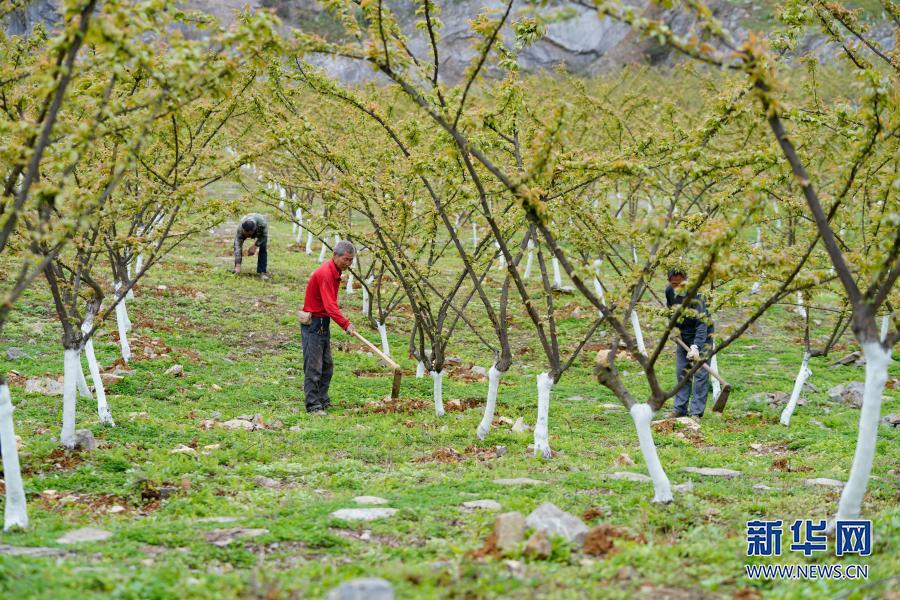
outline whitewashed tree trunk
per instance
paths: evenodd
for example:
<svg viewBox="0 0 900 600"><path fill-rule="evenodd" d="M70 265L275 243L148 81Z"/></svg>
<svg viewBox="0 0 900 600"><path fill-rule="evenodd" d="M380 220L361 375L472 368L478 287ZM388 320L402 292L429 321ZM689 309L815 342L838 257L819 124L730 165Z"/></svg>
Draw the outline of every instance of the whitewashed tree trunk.
<svg viewBox="0 0 900 600"><path fill-rule="evenodd" d="M806 319L807 313L806 309L804 305L802 294L799 290L796 294L797 302L796 313L802 318Z"/></svg>
<svg viewBox="0 0 900 600"><path fill-rule="evenodd" d="M368 315L370 300L369 293L366 287L362 287L362 311L364 315ZM372 276L367 280L367 284L371 284L373 280Z"/></svg>
<svg viewBox="0 0 900 600"><path fill-rule="evenodd" d="M136 259L135 270L137 274L141 274L143 267L144 258L142 253L139 253Z"/></svg>
<svg viewBox="0 0 900 600"><path fill-rule="evenodd" d="M127 315L125 312L124 300L120 300L115 307L116 316L121 352L123 360L128 363L131 357L131 352L129 343L127 337Z"/></svg>
<svg viewBox="0 0 900 600"><path fill-rule="evenodd" d="M129 281L132 281L132 273L131 264L129 263L126 267L127 276ZM128 300L134 300L133 287L130 287L127 292L126 296Z"/></svg>
<svg viewBox="0 0 900 600"><path fill-rule="evenodd" d="M80 396L87 398L92 399L93 397L89 388L84 374L83 365L81 362L81 355L79 352L79 360L77 372L77 391Z"/></svg>
<svg viewBox="0 0 900 600"><path fill-rule="evenodd" d="M415 376L417 378L423 378L426 371L424 362L420 360L417 363L416 371Z"/></svg>
<svg viewBox="0 0 900 600"><path fill-rule="evenodd" d="M478 426L476 432L477 438L484 441L491 428L495 410L500 381L503 373L496 369L496 365L492 365L488 372L488 388L486 405L482 420Z"/></svg>
<svg viewBox="0 0 900 600"><path fill-rule="evenodd" d="M880 334L880 339L883 343L886 340L889 329L891 315L888 313L883 316L881 325Z"/></svg>
<svg viewBox="0 0 900 600"><path fill-rule="evenodd" d="M324 237L322 245L318 259L319 264L320 263L324 262L326 255L327 248L324 242Z"/></svg>
<svg viewBox="0 0 900 600"><path fill-rule="evenodd" d="M67 448L73 448L75 444L76 395L76 388L77 372L81 369L79 358L79 349L65 349L64 354L63 412L63 419L60 440L61 444Z"/></svg>
<svg viewBox="0 0 900 600"><path fill-rule="evenodd" d="M336 247L340 240L341 239L338 233L334 233L333 242L333 247Z"/></svg>
<svg viewBox="0 0 900 600"><path fill-rule="evenodd" d="M761 228L757 226L756 231L756 240L754 244L754 248L759 248L761 244ZM751 294L757 294L761 287L761 281L757 280L753 285L751 289Z"/></svg>
<svg viewBox="0 0 900 600"><path fill-rule="evenodd" d="M553 287L557 289L561 289L563 287L562 282L560 270L558 260L555 256L552 259L553 272L553 276L554 280Z"/></svg>
<svg viewBox="0 0 900 600"><path fill-rule="evenodd" d="M711 381L712 389L713 401L715 402L718 398L721 391L721 385L718 379L714 377L710 377ZM716 354L711 357L710 364L711 369L717 373L719 373L717 360L718 354Z"/></svg>
<svg viewBox="0 0 900 600"><path fill-rule="evenodd" d="M4 516L4 531L8 531L14 528L27 528L28 524L26 505L26 498L22 481L13 418L13 407L8 386L4 382L0 387L0 448L2 455L6 493Z"/></svg>
<svg viewBox="0 0 900 600"><path fill-rule="evenodd" d="M433 379L433 394L436 416L440 417L445 415L442 400L442 389L443 371L432 371L431 375Z"/></svg>
<svg viewBox="0 0 900 600"><path fill-rule="evenodd" d="M528 252L524 274L524 278L526 279L530 278L532 268L533 264L534 254L534 244L530 239L527 246Z"/></svg>
<svg viewBox="0 0 900 600"><path fill-rule="evenodd" d="M646 356L647 354L639 318L636 310L632 310L630 316L631 323L636 340L639 352Z"/></svg>
<svg viewBox="0 0 900 600"><path fill-rule="evenodd" d="M99 364L96 358L94 348L93 341L90 337L85 344L84 349L84 353L87 359L89 371L91 375L94 386L94 391L97 397L97 408L100 421L103 425L115 426L106 398L104 384L101 376ZM92 329L94 315L89 311L81 327L82 333L86 335Z"/></svg>
<svg viewBox="0 0 900 600"><path fill-rule="evenodd" d="M348 275L346 290L346 293L349 295L353 294L354 290L354 285L353 287L354 280L354 276L351 270ZM356 270L360 267L358 261L354 256L353 262L353 266Z"/></svg>
<svg viewBox="0 0 900 600"><path fill-rule="evenodd" d="M376 322L376 326L380 336L382 348L382 352L389 357L391 357L389 344L387 336L386 325Z"/></svg>
<svg viewBox="0 0 900 600"><path fill-rule="evenodd" d="M312 231L307 231L307 238L305 250L306 255L311 255L313 250L313 242L314 240Z"/></svg>
<svg viewBox="0 0 900 600"><path fill-rule="evenodd" d="M856 449L848 481L842 492L836 519L854 519L859 517L863 498L866 490L875 452L881 410L882 394L888 375L888 368L891 358L891 351L877 342L869 341L861 344L866 363L865 368L866 374Z"/></svg>
<svg viewBox="0 0 900 600"><path fill-rule="evenodd" d="M552 451L549 445L548 420L549 418L549 406L551 393L554 382L548 373L542 373L537 376L538 406L538 410L537 419L534 432L534 456L542 456L546 458L552 458Z"/></svg>
<svg viewBox="0 0 900 600"><path fill-rule="evenodd" d="M789 400L782 413L780 419L781 424L785 426L789 426L791 417L795 410L805 383L812 373L808 366L810 355L809 351L804 353L800 369L796 378L793 390Z"/></svg>
<svg viewBox="0 0 900 600"><path fill-rule="evenodd" d="M472 225L472 241L473 253L477 248L478 243L477 232L477 227L475 222L473 220Z"/></svg>
<svg viewBox="0 0 900 600"><path fill-rule="evenodd" d="M650 428L653 412L648 403L633 404L630 410L636 429L642 454L654 487L654 502L668 503L673 500L673 496L670 482L660 462Z"/></svg>

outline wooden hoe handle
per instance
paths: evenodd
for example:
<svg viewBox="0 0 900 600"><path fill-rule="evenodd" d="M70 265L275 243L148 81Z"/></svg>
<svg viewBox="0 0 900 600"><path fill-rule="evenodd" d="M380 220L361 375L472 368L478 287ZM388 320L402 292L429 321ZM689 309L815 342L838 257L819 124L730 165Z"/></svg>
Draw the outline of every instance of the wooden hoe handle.
<svg viewBox="0 0 900 600"><path fill-rule="evenodd" d="M401 367L372 343L357 331L353 331L353 335L356 337L388 364L393 370L400 370Z"/></svg>

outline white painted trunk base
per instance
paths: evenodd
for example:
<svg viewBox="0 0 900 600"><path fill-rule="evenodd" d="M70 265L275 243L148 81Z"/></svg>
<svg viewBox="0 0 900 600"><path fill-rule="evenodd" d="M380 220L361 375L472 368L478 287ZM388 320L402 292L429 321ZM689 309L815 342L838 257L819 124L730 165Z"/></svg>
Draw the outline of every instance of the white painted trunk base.
<svg viewBox="0 0 900 600"><path fill-rule="evenodd" d="M307 238L305 250L305 255L311 255L313 250L313 235L311 231L307 231Z"/></svg>
<svg viewBox="0 0 900 600"><path fill-rule="evenodd" d="M636 340L639 352L646 356L647 354L639 318L636 310L632 310L630 316L631 323Z"/></svg>
<svg viewBox="0 0 900 600"><path fill-rule="evenodd" d="M886 340L889 329L891 314L885 314L882 318L880 333L880 339L883 343Z"/></svg>
<svg viewBox="0 0 900 600"><path fill-rule="evenodd" d="M669 503L673 498L670 482L660 462L650 428L653 411L647 403L633 405L630 410L636 429L642 454L654 487L654 502Z"/></svg>
<svg viewBox="0 0 900 600"><path fill-rule="evenodd" d="M128 280L132 282L132 275L131 264L129 263L126 268ZM134 300L134 296L133 289L129 288L126 296L128 300Z"/></svg>
<svg viewBox="0 0 900 600"><path fill-rule="evenodd" d="M135 269L136 270L136 274L140 275L142 273L144 258L142 253L137 255Z"/></svg>
<svg viewBox="0 0 900 600"><path fill-rule="evenodd" d="M714 377L710 376L712 391L713 401L715 402L718 398L721 392L721 385L719 381ZM717 354L712 356L710 363L710 367L717 373L719 373L718 367L718 363L717 359L718 355Z"/></svg>
<svg viewBox="0 0 900 600"><path fill-rule="evenodd" d="M866 362L865 366L866 376L856 449L848 481L842 492L836 519L854 519L859 517L861 510L861 504L866 490L875 452L881 411L882 393L887 379L891 353L889 349L884 349L878 342L865 342L861 344Z"/></svg>
<svg viewBox="0 0 900 600"><path fill-rule="evenodd" d="M545 458L552 458L552 451L549 445L549 440L548 425L550 396L554 382L548 373L542 373L537 376L538 406L538 410L537 419L534 432L534 456L542 456Z"/></svg>
<svg viewBox="0 0 900 600"><path fill-rule="evenodd" d="M77 372L77 391L80 396L87 398L92 399L93 397L87 383L84 373L83 366L81 362L80 352L79 355L79 362Z"/></svg>
<svg viewBox="0 0 900 600"><path fill-rule="evenodd" d="M2 456L6 494L4 514L4 531L8 531L14 528L27 528L28 524L26 501L21 475L13 418L13 407L9 390L7 384L1 384L0 389L0 448L2 448Z"/></svg>
<svg viewBox="0 0 900 600"><path fill-rule="evenodd" d="M477 227L473 220L472 225L472 241L473 253L477 247L478 243L477 232Z"/></svg>
<svg viewBox="0 0 900 600"><path fill-rule="evenodd" d="M433 394L436 416L440 417L445 415L442 400L442 389L443 371L432 371L431 374L433 381Z"/></svg>
<svg viewBox="0 0 900 600"><path fill-rule="evenodd" d="M555 257L552 258L553 274L553 287L557 289L561 289L563 287L562 282L558 259Z"/></svg>
<svg viewBox="0 0 900 600"><path fill-rule="evenodd" d="M94 348L92 340L87 340L84 351L87 358L89 369L94 385L94 390L97 397L97 406L98 416L102 424L111 426L115 426L107 400L98 362L95 356Z"/></svg>
<svg viewBox="0 0 900 600"><path fill-rule="evenodd" d="M423 378L426 371L424 362L420 360L417 363L416 371L415 376L417 378Z"/></svg>
<svg viewBox="0 0 900 600"><path fill-rule="evenodd" d="M389 344L387 336L386 324L376 323L376 326L380 336L382 348L382 352L389 357L391 357Z"/></svg>
<svg viewBox="0 0 900 600"><path fill-rule="evenodd" d="M63 412L63 419L60 440L61 444L67 448L73 448L75 444L76 393L76 381L81 367L79 359L79 349L65 349L64 354Z"/></svg>
<svg viewBox="0 0 900 600"><path fill-rule="evenodd" d="M523 277L526 279L530 279L533 264L534 254L533 249L529 248L526 263L525 269Z"/></svg>
<svg viewBox="0 0 900 600"><path fill-rule="evenodd" d="M320 263L324 262L326 254L327 248L324 242L324 240L322 244L322 245L318 259L319 264Z"/></svg>
<svg viewBox="0 0 900 600"><path fill-rule="evenodd" d="M476 432L477 438L484 441L491 428L495 410L500 381L502 373L496 369L496 365L492 365L488 372L488 389L485 410L481 421L477 428Z"/></svg>
<svg viewBox="0 0 900 600"><path fill-rule="evenodd" d="M125 313L124 302L120 301L116 306L115 310L122 358L127 364L130 360L131 356L130 346L127 337L127 326L126 321L127 317Z"/></svg>
<svg viewBox="0 0 900 600"><path fill-rule="evenodd" d="M805 307L803 301L802 293L798 290L796 294L796 299L797 303L796 312L800 317L805 319L807 315L807 312Z"/></svg>
<svg viewBox="0 0 900 600"><path fill-rule="evenodd" d="M810 357L810 353L804 352L803 358L801 364L790 398L781 415L780 420L781 424L785 426L789 426L791 417L795 410L801 394L803 386L812 373L808 366Z"/></svg>

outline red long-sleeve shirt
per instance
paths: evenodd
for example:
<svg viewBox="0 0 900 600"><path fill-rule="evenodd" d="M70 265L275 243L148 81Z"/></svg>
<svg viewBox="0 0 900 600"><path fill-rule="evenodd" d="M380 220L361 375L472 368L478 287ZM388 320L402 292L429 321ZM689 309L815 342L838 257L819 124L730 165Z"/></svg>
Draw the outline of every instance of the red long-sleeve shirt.
<svg viewBox="0 0 900 600"><path fill-rule="evenodd" d="M337 298L340 287L341 279L340 273L333 261L329 259L314 271L310 278L306 289L303 310L311 313L317 317L329 317L345 331L350 324L349 320L343 315L337 302Z"/></svg>

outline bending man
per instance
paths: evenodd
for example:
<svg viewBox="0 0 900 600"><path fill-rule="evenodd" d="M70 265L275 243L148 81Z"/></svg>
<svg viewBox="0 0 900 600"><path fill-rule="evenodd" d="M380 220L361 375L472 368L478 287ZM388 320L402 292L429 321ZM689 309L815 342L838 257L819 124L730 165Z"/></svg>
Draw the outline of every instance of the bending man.
<svg viewBox="0 0 900 600"><path fill-rule="evenodd" d="M234 273L241 273L242 249L245 240L251 238L256 240L255 244L248 249L248 256L253 256L259 249L259 255L257 263L257 272L264 279L268 279L267 268L267 250L268 228L266 217L258 213L252 213L243 217L237 230L234 242Z"/></svg>
<svg viewBox="0 0 900 600"><path fill-rule="evenodd" d="M307 411L314 414L324 415L331 403L328 391L333 372L333 364L330 346L330 332L329 327L332 320L351 335L355 329L342 313L337 302L337 298L341 282L341 273L350 267L356 252L354 245L348 241L342 240L335 245L333 257L318 267L312 274L306 288L303 311L310 314L309 324L301 324L304 373L304 385L305 403Z"/></svg>

